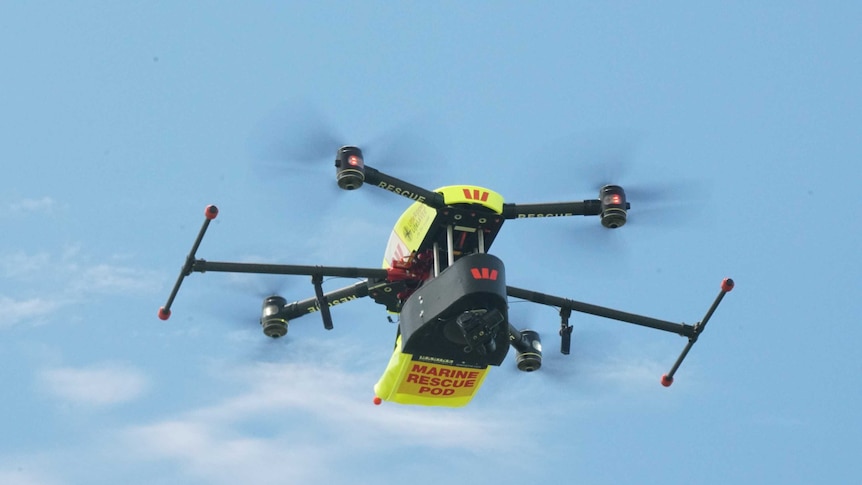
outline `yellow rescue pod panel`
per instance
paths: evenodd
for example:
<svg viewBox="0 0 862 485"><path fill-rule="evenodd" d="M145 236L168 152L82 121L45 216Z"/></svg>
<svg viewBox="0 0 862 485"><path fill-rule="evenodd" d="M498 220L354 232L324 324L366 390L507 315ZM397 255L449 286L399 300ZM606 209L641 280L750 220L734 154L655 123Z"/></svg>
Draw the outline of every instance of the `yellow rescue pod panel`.
<svg viewBox="0 0 862 485"><path fill-rule="evenodd" d="M375 393L380 400L404 404L451 407L460 407L469 403L481 386L488 371L488 366L477 368L454 365L450 362L442 363L437 359L403 353L400 335L388 365L383 375L374 387Z"/></svg>

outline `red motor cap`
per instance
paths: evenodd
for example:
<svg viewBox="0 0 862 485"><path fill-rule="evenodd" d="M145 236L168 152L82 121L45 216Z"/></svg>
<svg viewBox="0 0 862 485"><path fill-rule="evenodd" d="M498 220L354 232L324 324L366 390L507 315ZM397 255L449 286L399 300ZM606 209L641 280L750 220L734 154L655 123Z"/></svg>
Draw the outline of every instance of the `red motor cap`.
<svg viewBox="0 0 862 485"><path fill-rule="evenodd" d="M665 387L669 387L672 385L673 381L673 377L671 377L666 374L662 376L661 380L661 384Z"/></svg>
<svg viewBox="0 0 862 485"><path fill-rule="evenodd" d="M210 220L214 219L217 217L218 213L218 208L214 205L208 205L205 210L205 217Z"/></svg>
<svg viewBox="0 0 862 485"><path fill-rule="evenodd" d="M171 311L168 309L163 308L165 307L161 307L158 313L158 317L162 320L167 320L169 319L171 315Z"/></svg>
<svg viewBox="0 0 862 485"><path fill-rule="evenodd" d="M731 291L734 287L734 281L730 278L726 278L721 282L721 287L722 291L727 292Z"/></svg>

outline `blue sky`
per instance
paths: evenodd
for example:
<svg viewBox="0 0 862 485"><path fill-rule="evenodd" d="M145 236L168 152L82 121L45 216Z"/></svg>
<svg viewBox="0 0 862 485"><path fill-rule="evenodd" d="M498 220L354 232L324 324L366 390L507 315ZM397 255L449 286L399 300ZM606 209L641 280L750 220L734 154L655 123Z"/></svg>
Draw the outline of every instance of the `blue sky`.
<svg viewBox="0 0 862 485"><path fill-rule="evenodd" d="M0 149L5 170L0 182L0 374L3 408L0 418L0 482L18 485L94 484L363 483L462 483L479 476L489 483L847 483L861 474L860 289L862 115L861 6L852 2L498 2L239 2L221 5L201 2L4 2L0 8ZM257 324L261 293L278 289L288 298L308 298L313 290L306 280L195 274L186 280L167 323L156 319L210 202L222 209L198 253L206 259L376 267L392 226L409 201L386 194L336 192L330 159L301 166L269 163L261 157L293 145L322 117L350 144L369 144L366 163L427 188L464 183L490 187L514 203L595 198L596 173L625 162L615 181L632 187L667 188L665 203L648 206L633 199L629 225L608 235L593 218L507 222L491 251L505 261L509 284L678 322L694 323L701 318L727 275L737 282L668 390L658 383L686 342L678 336L576 314L572 356L557 353L555 310L512 301L511 318L544 333L545 363L540 373L520 374L510 359L490 373L476 400L463 410L371 405L372 387L387 363L395 332L383 309L367 300L334 308L335 330L327 333L313 316L293 322L287 339L266 341Z"/></svg>

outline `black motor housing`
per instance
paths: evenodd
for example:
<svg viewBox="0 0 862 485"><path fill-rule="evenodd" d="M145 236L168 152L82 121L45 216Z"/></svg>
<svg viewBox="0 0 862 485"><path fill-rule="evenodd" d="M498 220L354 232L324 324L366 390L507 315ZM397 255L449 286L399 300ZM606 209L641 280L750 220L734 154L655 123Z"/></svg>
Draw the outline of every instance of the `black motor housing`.
<svg viewBox="0 0 862 485"><path fill-rule="evenodd" d="M359 148L352 146L343 146L337 152L335 162L337 182L339 187L345 190L354 190L359 188L363 185L365 177L365 168L363 155Z"/></svg>

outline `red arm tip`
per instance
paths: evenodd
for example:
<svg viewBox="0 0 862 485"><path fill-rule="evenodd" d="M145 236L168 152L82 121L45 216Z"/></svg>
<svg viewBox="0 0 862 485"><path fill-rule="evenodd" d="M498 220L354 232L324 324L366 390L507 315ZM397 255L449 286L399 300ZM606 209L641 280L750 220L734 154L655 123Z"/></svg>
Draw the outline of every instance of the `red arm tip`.
<svg viewBox="0 0 862 485"><path fill-rule="evenodd" d="M673 381L673 377L671 377L666 374L662 376L661 380L661 384L665 387L669 387L672 385Z"/></svg>
<svg viewBox="0 0 862 485"><path fill-rule="evenodd" d="M205 215L207 219L211 220L216 218L218 214L218 208L214 205L208 205L205 210Z"/></svg>
<svg viewBox="0 0 862 485"><path fill-rule="evenodd" d="M380 397L376 396L375 396L373 400L373 402L375 405L379 405L382 403L382 399Z"/></svg>
<svg viewBox="0 0 862 485"><path fill-rule="evenodd" d="M727 292L731 291L734 287L735 283L734 282L731 278L726 278L722 281L721 286L721 290L725 292Z"/></svg>
<svg viewBox="0 0 862 485"><path fill-rule="evenodd" d="M171 315L171 311L168 309L163 308L165 307L161 307L159 310L158 315L161 320L167 320L169 319Z"/></svg>

